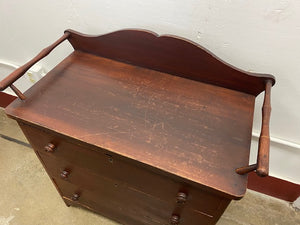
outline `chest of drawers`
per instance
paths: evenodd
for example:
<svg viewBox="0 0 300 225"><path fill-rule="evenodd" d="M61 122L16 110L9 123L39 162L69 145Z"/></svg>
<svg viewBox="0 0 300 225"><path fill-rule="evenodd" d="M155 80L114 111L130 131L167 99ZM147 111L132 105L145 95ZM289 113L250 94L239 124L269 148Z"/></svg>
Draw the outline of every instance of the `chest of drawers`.
<svg viewBox="0 0 300 225"><path fill-rule="evenodd" d="M276 80L270 75L251 74L236 69L224 63L207 51L193 43L179 38L168 36L159 37L150 32L135 30L124 30L100 36L88 36L68 29L61 39L42 51L38 56L13 73L1 83L1 90L9 86L21 97L6 108L6 113L17 121L65 203L68 205L84 207L124 224L133 225L165 225L169 224L208 225L216 223L232 199L240 199L245 194L247 183L247 172L254 170L260 175L267 175L268 165L268 132L270 89ZM75 50L23 95L13 84L33 63L45 56L56 46L67 38ZM265 90L266 94L264 106L262 132L257 164L248 166L250 144L255 96Z"/></svg>

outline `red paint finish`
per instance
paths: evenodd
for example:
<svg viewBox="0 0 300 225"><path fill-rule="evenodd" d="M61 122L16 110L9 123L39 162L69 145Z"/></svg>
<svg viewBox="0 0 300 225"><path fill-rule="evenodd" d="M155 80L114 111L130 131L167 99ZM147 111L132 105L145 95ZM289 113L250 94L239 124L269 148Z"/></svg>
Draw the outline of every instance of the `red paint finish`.
<svg viewBox="0 0 300 225"><path fill-rule="evenodd" d="M8 106L12 101L16 99L16 96L10 95L3 92L0 92L0 107L3 107L4 108Z"/></svg>
<svg viewBox="0 0 300 225"><path fill-rule="evenodd" d="M252 190L260 192L277 198L291 202L295 201L300 195L300 185L274 177L269 176L264 178L257 176L254 172L250 172L248 176L248 188Z"/></svg>

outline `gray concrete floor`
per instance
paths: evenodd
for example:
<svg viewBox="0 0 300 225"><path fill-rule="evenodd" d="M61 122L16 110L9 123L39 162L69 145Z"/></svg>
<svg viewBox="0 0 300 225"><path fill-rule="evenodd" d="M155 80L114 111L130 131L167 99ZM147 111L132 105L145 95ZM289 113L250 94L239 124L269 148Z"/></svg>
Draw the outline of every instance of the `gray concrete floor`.
<svg viewBox="0 0 300 225"><path fill-rule="evenodd" d="M117 223L89 211L73 207L66 207L51 182L33 151L28 145L26 140L15 121L7 118L0 107L0 188L1 192L0 207L0 225L116 225ZM252 191L248 191L245 197L239 201L233 201L222 216L217 225L300 225L300 213L291 207L289 203ZM18 141L10 140L8 138L13 138Z"/></svg>

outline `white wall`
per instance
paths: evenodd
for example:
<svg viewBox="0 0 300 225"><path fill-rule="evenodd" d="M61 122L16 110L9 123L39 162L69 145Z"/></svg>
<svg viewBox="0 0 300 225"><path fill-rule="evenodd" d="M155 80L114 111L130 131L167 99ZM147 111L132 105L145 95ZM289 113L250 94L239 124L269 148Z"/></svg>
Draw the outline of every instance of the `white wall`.
<svg viewBox="0 0 300 225"><path fill-rule="evenodd" d="M128 0L88 0L84 1L74 0L66 0L54 1L46 0L34 1L0 0L0 60L18 64L22 64L30 59L42 49L62 35L65 29L70 28L89 34L101 34L125 28L139 28L148 29L161 34L174 34L190 39L202 45L224 60L247 71L270 73L276 75L277 83L272 91L272 104L271 135L284 141L300 144L300 90L299 86L300 78L300 1L294 0L243 0L154 0L150 1ZM272 143L271 150L271 175L298 183L300 183L300 151L299 144L292 147ZM73 49L65 43L39 64L49 70ZM260 128L260 121L261 95L257 102L254 126L254 131L258 132ZM257 141L254 137L253 144L252 159L255 158L255 145Z"/></svg>

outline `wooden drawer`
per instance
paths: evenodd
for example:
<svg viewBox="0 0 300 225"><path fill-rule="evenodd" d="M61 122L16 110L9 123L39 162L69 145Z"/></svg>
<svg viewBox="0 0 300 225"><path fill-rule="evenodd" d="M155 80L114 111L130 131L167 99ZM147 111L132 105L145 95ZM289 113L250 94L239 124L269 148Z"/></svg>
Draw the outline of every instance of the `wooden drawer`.
<svg viewBox="0 0 300 225"><path fill-rule="evenodd" d="M164 225L171 224L170 220L173 215L179 216L179 225L206 225L213 224L215 218L195 211L187 208L182 204L166 202L125 186L117 184L111 180L100 177L96 175L88 174L83 169L75 168L73 176L66 180L56 176L52 178L62 193L64 200L69 204L74 205L78 204L87 208L93 209L97 212L107 217L116 219L123 224L136 225L146 224L149 225ZM79 195L78 199L74 200L74 194Z"/></svg>
<svg viewBox="0 0 300 225"><path fill-rule="evenodd" d="M117 186L114 182L105 181L89 175L87 173L85 181L89 179L96 182L94 190L85 189L84 185L76 185L68 181L62 180L59 178L54 178L54 182L56 183L63 195L64 199L72 200L70 204L79 204L84 206L87 208L92 208L97 212L107 217L112 218L123 224L134 225L142 225L140 224L155 225L168 224L168 222L173 210L171 205L130 189L125 188L121 186ZM80 196L77 201L72 201L73 193L79 194Z"/></svg>
<svg viewBox="0 0 300 225"><path fill-rule="evenodd" d="M198 210L212 216L216 214L222 201L222 198L194 188L182 182L179 182L136 165L131 164L117 155L101 149L97 151L88 149L76 144L71 143L61 137L51 134L45 132L27 125L20 124L23 131L33 147L37 151L44 162L47 170L53 177L58 176L64 170L68 170L73 174L76 170L81 169L90 174L95 174L109 180L122 185L162 200L172 204L176 202L176 197L179 191L185 192L188 196L185 207ZM46 152L44 148L48 143L53 143L56 147L53 152ZM74 183L78 184L82 183L80 179L85 179L84 174L78 181L70 175L70 179L75 179ZM86 186L89 183L85 182Z"/></svg>

